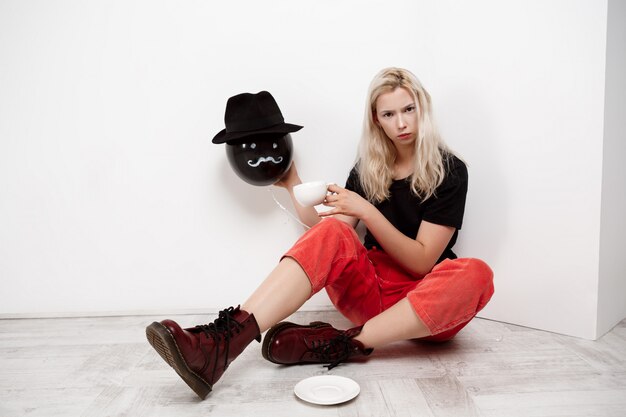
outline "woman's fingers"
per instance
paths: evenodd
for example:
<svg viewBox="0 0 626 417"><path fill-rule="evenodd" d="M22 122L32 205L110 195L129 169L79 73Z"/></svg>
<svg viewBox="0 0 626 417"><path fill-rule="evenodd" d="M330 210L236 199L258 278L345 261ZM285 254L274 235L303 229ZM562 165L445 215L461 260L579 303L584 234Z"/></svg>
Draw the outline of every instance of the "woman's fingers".
<svg viewBox="0 0 626 417"><path fill-rule="evenodd" d="M334 193L339 193L340 191L345 190L345 189L333 183L334 184L329 184L328 188L327 188L329 192Z"/></svg>
<svg viewBox="0 0 626 417"><path fill-rule="evenodd" d="M332 194L328 194L325 199L324 204L327 205L331 205L331 206L335 204L340 200L341 196L340 194L334 193Z"/></svg>

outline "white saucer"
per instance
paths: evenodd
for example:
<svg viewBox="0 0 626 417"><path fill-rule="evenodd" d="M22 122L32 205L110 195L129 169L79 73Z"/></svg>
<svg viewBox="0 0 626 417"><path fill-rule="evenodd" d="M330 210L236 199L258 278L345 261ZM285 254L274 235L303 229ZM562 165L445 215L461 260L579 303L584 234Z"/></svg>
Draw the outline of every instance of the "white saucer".
<svg viewBox="0 0 626 417"><path fill-rule="evenodd" d="M360 386L354 380L344 377L332 375L323 375L307 378L297 383L294 388L294 392L296 396L303 400L314 404L325 405L330 405L342 403L350 400L356 397L360 392Z"/></svg>

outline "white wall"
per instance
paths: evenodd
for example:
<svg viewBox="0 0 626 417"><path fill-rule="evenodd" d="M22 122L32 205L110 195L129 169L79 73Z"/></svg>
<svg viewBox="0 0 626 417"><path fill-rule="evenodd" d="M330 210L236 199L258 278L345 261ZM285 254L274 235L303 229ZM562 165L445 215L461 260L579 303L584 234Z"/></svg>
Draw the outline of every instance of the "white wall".
<svg viewBox="0 0 626 417"><path fill-rule="evenodd" d="M606 7L597 2L532 2L467 2L446 13L435 60L437 75L445 90L433 92L445 135L470 163L470 188L465 222L458 248L462 255L485 258L495 271L496 294L482 314L489 318L578 336L593 337L595 327L600 209Z"/></svg>
<svg viewBox="0 0 626 417"><path fill-rule="evenodd" d="M294 136L296 162L302 177L343 183L354 159L367 86L372 76L384 66L403 66L415 72L430 91L445 139L469 162L470 184L466 220L457 249L460 255L483 257L496 272L496 294L482 316L593 339L596 333L601 208L607 3L594 1L486 1L456 2L400 1L392 5L385 1L221 2L110 1L106 2L6 0L0 4L0 155L0 314L15 315L191 310L220 308L243 301L300 233L300 228L277 207L267 189L254 187L239 180L229 168L222 146L211 145L210 138L222 128L226 98L243 91L271 90L289 122L306 126ZM327 306L329 301L322 294L307 306ZM285 206L288 200L280 189L276 195Z"/></svg>
<svg viewBox="0 0 626 417"><path fill-rule="evenodd" d="M608 6L607 55L604 141L603 156L602 197L598 308L598 327L596 333L598 337L605 333L626 316L626 258L623 253L626 226L626 166L623 159L626 154L626 61L626 1L609 0Z"/></svg>

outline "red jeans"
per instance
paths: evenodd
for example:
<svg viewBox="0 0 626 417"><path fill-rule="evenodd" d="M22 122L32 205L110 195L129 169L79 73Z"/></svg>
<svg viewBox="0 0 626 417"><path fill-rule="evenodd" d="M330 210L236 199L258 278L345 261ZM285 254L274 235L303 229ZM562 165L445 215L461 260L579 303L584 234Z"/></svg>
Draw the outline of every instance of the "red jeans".
<svg viewBox="0 0 626 417"><path fill-rule="evenodd" d="M415 311L432 335L424 339L438 341L448 340L461 330L487 303L494 292L492 270L481 260L469 258L445 260L435 266L430 273L423 276L410 274L402 268L386 253L375 248L368 251L362 244L353 228L346 223L327 217L304 234L284 256L292 258L303 268L312 285L312 295L325 287L333 304L341 313L355 324L360 325L406 297Z"/></svg>

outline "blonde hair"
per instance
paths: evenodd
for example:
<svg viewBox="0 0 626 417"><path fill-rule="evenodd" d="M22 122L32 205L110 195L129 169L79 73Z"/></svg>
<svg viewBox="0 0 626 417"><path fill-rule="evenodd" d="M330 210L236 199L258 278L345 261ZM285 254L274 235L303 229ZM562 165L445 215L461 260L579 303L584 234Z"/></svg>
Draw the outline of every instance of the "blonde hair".
<svg viewBox="0 0 626 417"><path fill-rule="evenodd" d="M393 180L393 167L396 156L396 149L381 127L375 122L376 102L380 95L403 87L415 100L417 108L417 137L415 143L415 155L414 168L411 177L411 191L423 200L431 197L444 178L446 171L444 165L446 159L443 155L452 153L442 140L433 120L430 96L416 77L408 70L393 67L384 69L377 74L372 81L369 88L357 165L361 185L368 199L376 204L389 197L389 188Z"/></svg>

